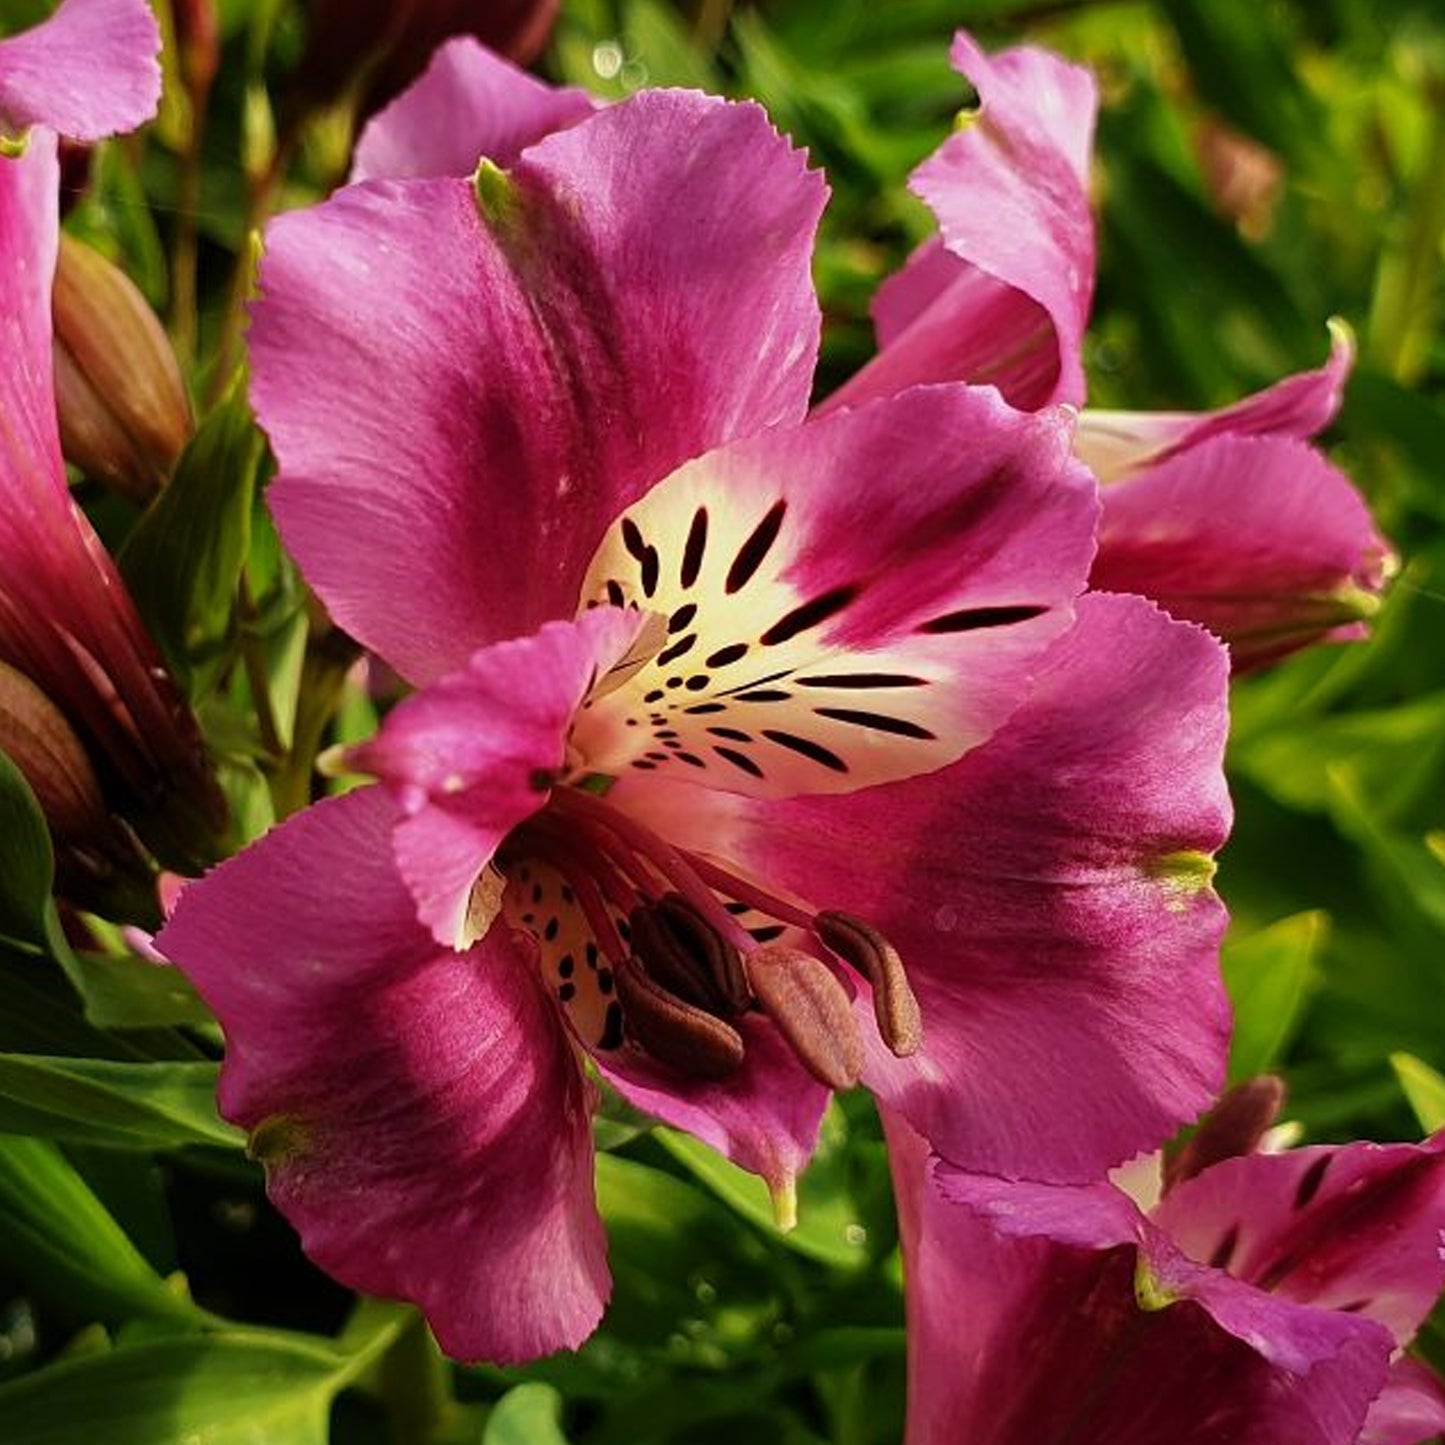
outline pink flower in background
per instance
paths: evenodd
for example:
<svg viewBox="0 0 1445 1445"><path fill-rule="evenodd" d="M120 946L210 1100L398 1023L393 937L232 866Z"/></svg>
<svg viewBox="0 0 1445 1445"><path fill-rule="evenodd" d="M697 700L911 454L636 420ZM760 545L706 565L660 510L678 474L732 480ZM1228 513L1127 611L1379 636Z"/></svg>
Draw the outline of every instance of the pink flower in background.
<svg viewBox="0 0 1445 1445"><path fill-rule="evenodd" d="M207 842L224 822L224 805L208 772L196 723L166 671L108 554L69 495L57 429L52 353L52 286L57 254L59 171L55 127L90 140L145 121L159 96L158 31L142 0L66 0L50 22L0 43L0 125L16 134L15 155L0 155L0 421L0 659L22 673L55 704L87 743L109 802L135 824L149 845L181 867L208 856Z"/></svg>
<svg viewBox="0 0 1445 1445"><path fill-rule="evenodd" d="M1136 598L1089 598L1070 625L1091 558L1097 502L1061 409L1018 413L988 389L926 386L832 418L805 420L820 319L808 267L824 187L756 109L680 92L652 92L580 121L478 177L366 182L272 225L252 330L253 400L280 462L270 499L286 543L338 622L418 688L347 761L381 781L295 818L183 895L160 947L192 976L228 1031L221 1104L267 1160L271 1193L318 1262L356 1288L416 1300L451 1354L519 1360L584 1338L609 1290L592 1184L586 1055L624 1096L767 1178L784 1217L830 1090L865 1082L960 1164L1030 1177L1082 1181L1165 1137L1218 1087L1227 1023L1214 960L1224 914L1206 883L1229 818L1220 772L1226 666L1217 645Z"/></svg>
<svg viewBox="0 0 1445 1445"><path fill-rule="evenodd" d="M1333 419L1353 354L1346 334L1339 331L1328 364L1210 415L1082 412L1075 449L1103 483L1103 513L1093 587L1152 596L1176 616L1201 623L1229 642L1236 670L1263 665L1312 642L1360 637L1389 569L1390 554L1350 481L1305 442ZM823 404L824 411L854 404L921 382L951 379L994 383L1019 408L1085 400L1082 342L1093 297L1096 246L1086 191L1097 96L1092 75L1047 51L1024 47L988 57L962 32L955 39L953 62L979 90L980 113L915 170L912 187L936 214L940 228L878 292L874 305L879 355Z"/></svg>
<svg viewBox="0 0 1445 1445"><path fill-rule="evenodd" d="M894 1120L888 1126L909 1282L909 1443L967 1439L973 1445L1025 1445L1068 1438L1072 1445L1280 1445L1416 1445L1445 1429L1445 1391L1430 1371L1401 1355L1445 1284L1445 1157L1440 1144L1322 1146L1223 1159L1167 1189L1161 1201L1143 1209L1112 1183L1070 1189L1015 1183L929 1164L924 1141Z"/></svg>

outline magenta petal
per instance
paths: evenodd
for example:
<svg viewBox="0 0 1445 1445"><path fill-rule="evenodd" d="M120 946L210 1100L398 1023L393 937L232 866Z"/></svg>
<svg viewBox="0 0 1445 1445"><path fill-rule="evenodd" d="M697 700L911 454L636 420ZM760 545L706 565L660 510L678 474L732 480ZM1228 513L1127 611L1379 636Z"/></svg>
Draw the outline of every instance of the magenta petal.
<svg viewBox="0 0 1445 1445"><path fill-rule="evenodd" d="M354 182L380 178L470 176L483 156L501 167L510 167L524 149L555 130L562 129L591 114L600 104L578 88L552 86L536 79L467 35L439 46L422 77L367 123L356 146L351 178Z"/></svg>
<svg viewBox="0 0 1445 1445"><path fill-rule="evenodd" d="M463 949L477 937L467 917L472 886L508 832L543 806L565 762L569 724L592 684L622 656L643 625L641 614L602 607L573 622L548 623L534 636L479 649L463 668L404 700L388 715L378 736L348 751L349 765L380 778L406 815L393 834L397 865L416 902L419 919L443 946Z"/></svg>
<svg viewBox="0 0 1445 1445"><path fill-rule="evenodd" d="M690 1080L659 1067L640 1054L612 1053L595 1056L603 1074L629 1102L665 1123L684 1130L718 1150L737 1165L762 1177L777 1197L786 1193L815 1150L821 1120L831 1095L806 1072L770 1020L750 1015L736 1021L745 1043L745 1061L736 1076L717 1082Z"/></svg>
<svg viewBox="0 0 1445 1445"><path fill-rule="evenodd" d="M924 1047L912 1058L897 1060L879 1044L865 1000L858 1007L869 1050L864 1080L951 1161L1001 1175L1081 1182L1159 1142L1208 1103L1222 1076L1229 1018L1216 964L1224 911L1208 887L1208 860L1226 834L1230 809L1219 764L1226 726L1225 655L1202 631L1172 622L1140 599L1088 596L1079 603L1079 623L1047 654L1030 700L992 740L948 769L854 794L735 805L729 829L710 819L717 852L746 863L754 875L822 907L840 907L873 921L898 947L922 1008Z"/></svg>
<svg viewBox="0 0 1445 1445"><path fill-rule="evenodd" d="M64 0L51 17L34 28L0 41L0 135L19 133L38 123L76 140L93 141L140 126L155 113L161 92L160 32L146 0Z"/></svg>
<svg viewBox="0 0 1445 1445"><path fill-rule="evenodd" d="M270 497L287 544L340 623L416 683L461 667L475 648L574 613L587 562L611 519L684 460L732 438L803 416L820 325L808 264L825 187L757 109L683 92L646 92L528 150L507 181L493 176L481 207L471 184L457 180L370 182L272 224L251 335L254 402L281 464Z"/></svg>
<svg viewBox="0 0 1445 1445"><path fill-rule="evenodd" d="M1400 1358L1392 1365L1388 1383L1371 1407L1358 1445L1423 1445L1445 1433L1445 1387L1438 1376L1422 1363L1409 1358Z"/></svg>
<svg viewBox="0 0 1445 1445"><path fill-rule="evenodd" d="M1331 329L1331 353L1325 364L1317 370L1293 375L1228 407L1209 413L1135 413L1102 411L1087 407L1081 415L1076 440L1076 451L1103 484L1118 481L1143 468L1219 435L1282 436L1306 441L1325 428L1337 414L1354 357L1353 337L1345 327L1334 323Z"/></svg>
<svg viewBox="0 0 1445 1445"><path fill-rule="evenodd" d="M1369 1402L1384 1382L1390 1339L1374 1322L1302 1307L1188 1263L1119 1195L1111 1205L1109 1186L1062 1190L957 1173L939 1166L930 1185L923 1143L890 1119L888 1134L902 1221L910 1324L909 1445L963 1439L974 1445L1013 1445L1065 1439L1112 1445L1352 1445Z"/></svg>
<svg viewBox="0 0 1445 1445"><path fill-rule="evenodd" d="M1445 1287L1445 1267L1440 1248L1445 1222L1445 1154L1437 1142L1425 1146L1359 1144L1298 1149L1275 1155L1255 1154L1224 1161L1172 1189L1155 1212L1156 1222L1195 1260L1218 1257L1228 1242L1229 1272L1285 1298L1381 1321L1402 1345L1410 1339Z"/></svg>
<svg viewBox="0 0 1445 1445"><path fill-rule="evenodd" d="M971 80L980 94L979 117L952 136L915 171L911 185L938 217L942 241L921 247L901 274L881 288L876 310L881 353L828 403L856 403L921 381L958 380L994 383L1014 405L1027 409L1058 401L1081 404L1086 393L1081 349L1094 287L1094 235L1086 188L1097 96L1091 74L1044 50L1023 47L988 57L961 31L952 51L954 66Z"/></svg>
<svg viewBox="0 0 1445 1445"><path fill-rule="evenodd" d="M609 1289L593 1192L588 1088L531 958L503 932L466 955L439 949L416 923L411 898L390 867L390 834L399 814L382 789L371 788L310 808L183 893L158 946L193 979L228 1033L220 1103L225 1116L253 1132L253 1147L267 1163L269 1191L317 1263L354 1289L412 1300L424 1310L444 1349L459 1357L514 1362L578 1343L595 1327Z"/></svg>
<svg viewBox="0 0 1445 1445"><path fill-rule="evenodd" d="M1236 670L1268 662L1369 615L1384 581L1390 550L1376 532L1363 501L1347 478L1306 443L1279 436L1215 436L1104 489L1099 552L1091 579L1095 587L1150 596L1175 616L1203 624L1230 644Z"/></svg>

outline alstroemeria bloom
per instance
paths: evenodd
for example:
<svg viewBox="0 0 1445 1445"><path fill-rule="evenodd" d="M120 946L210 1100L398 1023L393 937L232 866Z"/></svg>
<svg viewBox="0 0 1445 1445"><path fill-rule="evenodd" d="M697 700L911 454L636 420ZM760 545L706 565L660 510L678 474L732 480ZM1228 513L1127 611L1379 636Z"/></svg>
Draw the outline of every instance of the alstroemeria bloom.
<svg viewBox="0 0 1445 1445"><path fill-rule="evenodd" d="M1445 1153L1438 1138L1424 1144L1323 1146L1224 1159L1172 1187L1147 1213L1114 1184L1067 1188L1011 1183L929 1163L924 1142L895 1120L888 1128L909 1282L909 1443L967 1440L973 1445L1028 1445L1066 1439L1073 1445L1281 1445L1416 1445L1445 1429L1445 1392L1430 1372L1400 1354L1435 1302L1445 1281Z"/></svg>
<svg viewBox="0 0 1445 1445"><path fill-rule="evenodd" d="M507 175L362 183L271 225L252 331L253 399L280 461L270 501L287 544L338 621L418 688L349 759L382 782L305 812L185 893L160 945L196 981L229 1035L221 1108L256 1134L275 1198L320 1264L357 1288L417 1300L450 1353L514 1359L580 1340L597 1321L607 1288L591 1181L585 1055L634 1103L698 1135L768 1180L785 1214L831 1088L869 1083L946 1152L970 1166L1065 1180L1093 1177L1200 1108L1218 1079L1227 1024L1214 959L1223 914L1206 881L1228 817L1220 772L1225 664L1216 643L1136 599L1095 600L1069 629L1092 554L1094 482L1070 454L1071 414L1015 412L991 389L924 387L831 419L805 420L820 321L808 261L825 189L755 106L656 91L601 112L523 152Z"/></svg>
<svg viewBox="0 0 1445 1445"><path fill-rule="evenodd" d="M1386 576L1391 556L1349 480L1305 442L1333 419L1351 360L1349 337L1337 329L1329 363L1211 415L1082 412L1075 449L1103 483L1103 516L1092 586L1151 596L1174 615L1202 623L1230 643L1235 669L1262 665L1312 642L1358 637ZM1082 342L1093 298L1096 244L1086 188L1098 93L1091 74L1047 51L1025 47L987 56L962 32L954 40L953 61L979 91L980 113L913 172L912 187L937 216L940 228L878 292L873 306L880 347L877 357L823 404L826 409L858 403L919 382L953 379L994 383L1019 408L1085 400Z"/></svg>
<svg viewBox="0 0 1445 1445"><path fill-rule="evenodd" d="M158 31L144 0L68 0L45 25L0 43L0 130L11 133L15 154L0 155L0 465L0 658L34 682L86 739L111 804L136 825L151 846L183 867L224 819L224 807L204 765L198 728L163 665L109 556L69 494L58 436L53 373L51 296L58 242L59 175L56 130L91 140L142 123L154 110L159 96Z"/></svg>

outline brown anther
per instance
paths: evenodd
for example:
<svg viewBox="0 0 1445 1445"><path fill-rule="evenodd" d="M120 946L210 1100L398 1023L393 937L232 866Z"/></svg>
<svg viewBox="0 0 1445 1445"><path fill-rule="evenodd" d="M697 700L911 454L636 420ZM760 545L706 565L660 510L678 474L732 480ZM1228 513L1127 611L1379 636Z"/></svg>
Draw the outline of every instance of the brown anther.
<svg viewBox="0 0 1445 1445"><path fill-rule="evenodd" d="M922 1026L919 1006L909 983L899 954L882 934L866 921L835 910L819 913L814 920L814 930L821 941L838 956L861 972L870 984L878 1029L884 1043L896 1057L903 1058L913 1055L922 1045Z"/></svg>
<svg viewBox="0 0 1445 1445"><path fill-rule="evenodd" d="M648 976L635 959L627 957L615 972L617 993L624 1011L627 1032L653 1059L687 1077L703 1079L722 1079L736 1072L744 1060L743 1037L730 1024L682 1000Z"/></svg>
<svg viewBox="0 0 1445 1445"><path fill-rule="evenodd" d="M684 1001L712 1014L727 1012L726 1001L714 986L705 962L677 934L656 905L640 904L629 913L630 944L636 959L645 972L662 987Z"/></svg>
<svg viewBox="0 0 1445 1445"><path fill-rule="evenodd" d="M680 893L671 892L658 901L657 910L678 939L701 962L717 994L726 1005L726 1013L741 1013L748 1007L751 999L739 949L722 936L694 905Z"/></svg>
<svg viewBox="0 0 1445 1445"><path fill-rule="evenodd" d="M1282 1080L1272 1075L1260 1075L1244 1081L1230 1089L1201 1121L1192 1136L1167 1160L1164 1170L1165 1192L1220 1161L1254 1152L1266 1132L1274 1125L1284 1101L1285 1089Z"/></svg>
<svg viewBox="0 0 1445 1445"><path fill-rule="evenodd" d="M747 977L762 1009L777 1024L800 1061L819 1082L836 1091L851 1088L858 1082L863 1060L862 1045L847 992L825 963L810 954L782 945L767 945L751 952L746 959Z"/></svg>

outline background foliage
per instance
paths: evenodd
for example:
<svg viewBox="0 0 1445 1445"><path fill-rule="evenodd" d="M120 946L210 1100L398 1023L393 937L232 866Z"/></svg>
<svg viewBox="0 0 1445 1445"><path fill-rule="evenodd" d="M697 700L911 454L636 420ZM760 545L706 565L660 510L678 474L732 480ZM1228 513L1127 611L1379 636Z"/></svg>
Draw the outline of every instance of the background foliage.
<svg viewBox="0 0 1445 1445"><path fill-rule="evenodd" d="M757 97L828 173L834 192L816 268L827 316L822 388L835 384L869 352L868 297L930 225L904 181L970 97L945 60L950 30L967 23L991 46L1033 39L1094 65L1104 89L1096 177L1102 273L1087 360L1094 403L1135 408L1212 406L1324 358L1328 316L1353 325L1362 351L1332 443L1399 549L1403 568L1369 645L1318 651L1238 686L1231 768L1239 821L1219 878L1234 915L1226 969L1239 1011L1235 1072L1279 1069L1290 1083L1290 1112L1311 1139L1414 1137L1445 1122L1445 426L1440 268L1445 216L1445 17L1434 0L778 0L762 3L569 0L544 69L607 96L669 83ZM116 930L65 926L50 903L46 830L18 774L0 761L0 1427L16 1445L462 1441L496 1445L652 1445L756 1438L785 1445L873 1445L898 1439L904 1403L900 1276L881 1137L865 1099L849 1098L829 1116L824 1151L804 1182L798 1232L777 1236L760 1189L700 1147L614 1108L599 1123L601 1198L618 1286L604 1329L580 1353L516 1371L448 1367L406 1310L356 1301L307 1265L210 1095L220 1039L185 983L132 956ZM372 704L345 679L349 655L314 615L257 502L258 448L235 395L219 400L172 487L143 520L117 500L81 490L222 752L240 842L305 800L316 747L374 726ZM223 58L198 166L187 162L191 128L178 87L151 131L106 149L71 226L122 262L173 326L186 361L234 352L234 275L261 209L315 200L343 171L349 128L339 111L311 124L285 168L274 165L278 96L305 32L291 0L221 0ZM199 307L177 304L167 259L195 241ZM203 409L226 389L226 370L201 363L191 379ZM0 29L15 29L48 7L36 0L0 0ZM1220 181L1221 156L1264 180L1243 200ZM1445 1332L1423 1342L1445 1364Z"/></svg>

